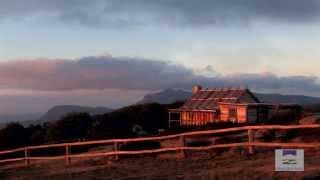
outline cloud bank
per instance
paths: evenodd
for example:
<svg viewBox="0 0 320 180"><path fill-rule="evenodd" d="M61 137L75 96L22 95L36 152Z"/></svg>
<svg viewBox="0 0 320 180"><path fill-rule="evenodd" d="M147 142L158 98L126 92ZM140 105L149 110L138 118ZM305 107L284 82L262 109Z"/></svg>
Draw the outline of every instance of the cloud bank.
<svg viewBox="0 0 320 180"><path fill-rule="evenodd" d="M164 61L140 58L101 56L92 56L72 60L68 59L58 59L60 60L46 59L20 60L4 62L0 63L0 89L14 89L44 91L58 91L83 90L98 90L111 89L128 90L151 91L169 88L174 88L189 89L195 84L201 84L205 87L232 87L247 86L257 91L270 92L281 92L290 94L294 93L320 96L320 84L318 84L318 77L308 76L278 76L272 73L252 74L239 74L223 75L216 73L211 66L210 70L215 73L211 76L203 76L192 70L183 66Z"/></svg>
<svg viewBox="0 0 320 180"><path fill-rule="evenodd" d="M73 23L85 25L90 27L101 26L123 27L152 24L175 25L183 26L188 25L197 26L221 24L248 23L258 19L262 19L278 21L297 22L315 21L319 20L320 10L320 2L317 0L309 0L305 1L299 0L226 0L153 0L70 0L29 0L25 2L18 0L12 0L8 1L0 1L0 18L12 18L16 19L35 18L55 19L65 23Z"/></svg>

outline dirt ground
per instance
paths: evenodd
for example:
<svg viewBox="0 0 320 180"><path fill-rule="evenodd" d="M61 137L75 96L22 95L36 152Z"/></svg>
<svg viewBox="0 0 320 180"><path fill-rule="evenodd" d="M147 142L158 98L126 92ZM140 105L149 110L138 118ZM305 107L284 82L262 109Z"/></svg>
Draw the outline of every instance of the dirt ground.
<svg viewBox="0 0 320 180"><path fill-rule="evenodd" d="M310 149L305 151L305 172L274 172L274 150L259 149L254 155L248 155L246 149L234 148L233 149L209 151L205 152L186 152L186 158L177 158L176 154L168 154L166 158L162 154L161 157L154 155L130 157L121 157L118 161L113 161L103 158L75 160L68 166L64 164L64 160L36 163L28 167L12 165L0 167L0 179L85 179L128 179L132 180L137 179L226 179L314 179L320 179L320 150Z"/></svg>

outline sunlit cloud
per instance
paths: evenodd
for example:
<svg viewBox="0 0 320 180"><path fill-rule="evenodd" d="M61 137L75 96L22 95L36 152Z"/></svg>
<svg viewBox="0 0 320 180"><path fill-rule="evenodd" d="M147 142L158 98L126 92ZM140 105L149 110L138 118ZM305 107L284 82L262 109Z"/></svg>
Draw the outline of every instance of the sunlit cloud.
<svg viewBox="0 0 320 180"><path fill-rule="evenodd" d="M194 70L180 65L174 64L169 61L127 57L97 56L92 56L72 60L68 59L53 60L47 59L20 60L4 62L0 63L0 89L13 89L43 91L59 91L82 90L103 90L108 89L153 91L168 88L174 88L189 89L195 84L202 84L207 87L213 87L248 86L258 91L267 91L271 92L316 94L320 96L318 93L320 89L319 80L317 76L279 76L272 73L247 73L227 74L221 73L216 71L213 66L207 66L203 69Z"/></svg>

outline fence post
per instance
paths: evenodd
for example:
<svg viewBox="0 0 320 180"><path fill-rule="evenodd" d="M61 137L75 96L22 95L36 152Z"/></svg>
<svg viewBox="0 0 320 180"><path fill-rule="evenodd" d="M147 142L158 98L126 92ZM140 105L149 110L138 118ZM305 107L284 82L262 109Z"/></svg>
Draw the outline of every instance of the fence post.
<svg viewBox="0 0 320 180"><path fill-rule="evenodd" d="M26 146L24 149L25 159L25 166L28 166L30 164L29 155L29 150Z"/></svg>
<svg viewBox="0 0 320 180"><path fill-rule="evenodd" d="M70 147L67 143L65 146L65 155L66 165L70 165L71 161L70 156L69 158L70 152Z"/></svg>
<svg viewBox="0 0 320 180"><path fill-rule="evenodd" d="M168 126L170 130L171 127L171 112L169 112L168 115Z"/></svg>
<svg viewBox="0 0 320 180"><path fill-rule="evenodd" d="M254 130L252 129L248 129L248 142L249 144L254 142ZM254 152L254 146L252 145L250 145L248 146L249 154L253 154Z"/></svg>
<svg viewBox="0 0 320 180"><path fill-rule="evenodd" d="M114 144L114 152L117 153L118 149L118 142L115 141ZM119 158L119 157L116 153L115 155L115 160L118 160Z"/></svg>
<svg viewBox="0 0 320 180"><path fill-rule="evenodd" d="M181 147L185 147L185 138L182 134L179 138L180 143L179 143ZM184 158L186 157L185 151L183 150L181 150L181 157Z"/></svg>

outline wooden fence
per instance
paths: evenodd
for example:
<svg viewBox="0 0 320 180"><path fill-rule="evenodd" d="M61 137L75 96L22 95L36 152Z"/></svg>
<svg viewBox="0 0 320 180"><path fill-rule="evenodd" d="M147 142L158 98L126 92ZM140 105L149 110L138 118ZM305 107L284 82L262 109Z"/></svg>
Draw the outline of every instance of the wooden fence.
<svg viewBox="0 0 320 180"><path fill-rule="evenodd" d="M281 130L304 129L309 129L320 128L320 125L313 124L315 125L275 125L253 126L249 126L212 130L190 132L172 135L153 137L138 138L122 139L102 140L81 142L67 143L33 146L3 151L0 151L0 155L6 155L21 152L19 153L24 153L24 157L20 158L13 158L1 160L0 163L4 163L24 161L25 165L29 165L31 160L52 160L65 159L66 164L70 164L72 159L79 158L102 157L113 156L117 159L119 155L136 155L169 152L181 152L184 156L184 151L188 150L199 151L208 150L217 148L244 147L248 147L249 153L254 153L254 147L272 147L295 148L315 148L320 147L320 143L285 143L263 142L255 142L254 135L257 130ZM249 141L245 142L222 144L214 144L206 146L195 147L185 146L185 138L194 136L209 135L223 133L240 132L243 131L247 131ZM157 149L126 151L119 150L119 145L122 144L134 142L157 141L171 140L172 139L179 139L179 147L165 147ZM89 145L108 145L106 144L113 145L113 151L109 152L90 152L79 154L72 154L71 151L72 147L79 147ZM64 155L54 156L38 157L30 156L30 152L34 150L47 149L50 148L64 148Z"/></svg>

